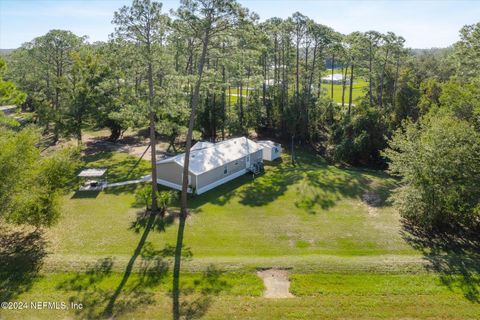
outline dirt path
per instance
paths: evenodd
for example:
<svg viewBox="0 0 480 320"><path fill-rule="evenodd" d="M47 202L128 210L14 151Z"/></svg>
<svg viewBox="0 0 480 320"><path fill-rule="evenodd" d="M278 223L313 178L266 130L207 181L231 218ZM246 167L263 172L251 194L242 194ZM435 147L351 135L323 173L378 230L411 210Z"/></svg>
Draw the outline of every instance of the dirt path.
<svg viewBox="0 0 480 320"><path fill-rule="evenodd" d="M362 195L362 202L366 205L368 210L368 214L372 216L376 216L378 215L378 211L377 207L379 206L382 201L381 196L377 193L373 191L368 191Z"/></svg>
<svg viewBox="0 0 480 320"><path fill-rule="evenodd" d="M265 289L264 296L266 298L290 298L294 297L289 291L290 283L287 270L275 269L268 269L266 270L258 271L257 274L259 277L263 279L266 290Z"/></svg>
<svg viewBox="0 0 480 320"><path fill-rule="evenodd" d="M147 149L149 143L148 139L139 137L134 133L127 134L116 142L114 143L107 140L107 136L92 136L86 133L83 138L83 142L87 148L87 153L95 153L101 151L116 151L126 153L140 158L143 154L143 159L149 161L151 156L150 148ZM162 141L158 141L156 151L157 159L163 159L166 155L166 150L168 146L168 143Z"/></svg>

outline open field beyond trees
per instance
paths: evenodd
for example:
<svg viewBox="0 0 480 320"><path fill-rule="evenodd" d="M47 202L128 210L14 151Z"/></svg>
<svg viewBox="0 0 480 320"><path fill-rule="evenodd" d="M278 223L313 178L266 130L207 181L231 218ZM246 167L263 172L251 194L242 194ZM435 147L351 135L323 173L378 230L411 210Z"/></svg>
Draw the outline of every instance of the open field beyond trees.
<svg viewBox="0 0 480 320"><path fill-rule="evenodd" d="M367 91L368 82L361 78L355 78L352 91L352 103L354 104L358 103L360 98L364 97L366 95ZM340 104L342 103L342 99L343 85L339 84L333 84L333 102ZM240 93L239 88L233 87L229 90L231 91L226 90L226 94L230 99L230 103L233 104L237 103ZM322 83L322 91L326 98L331 98L331 84L327 83ZM256 89L248 90L244 88L242 90L242 94L245 100L244 102L246 105L248 97L252 94L252 91L259 91L260 98L262 96L261 89ZM350 85L346 84L345 89L344 104L348 106L350 94ZM328 76L331 74L331 70L328 70L323 73L324 76ZM340 70L335 69L334 73L339 73ZM347 78L350 76L347 72Z"/></svg>

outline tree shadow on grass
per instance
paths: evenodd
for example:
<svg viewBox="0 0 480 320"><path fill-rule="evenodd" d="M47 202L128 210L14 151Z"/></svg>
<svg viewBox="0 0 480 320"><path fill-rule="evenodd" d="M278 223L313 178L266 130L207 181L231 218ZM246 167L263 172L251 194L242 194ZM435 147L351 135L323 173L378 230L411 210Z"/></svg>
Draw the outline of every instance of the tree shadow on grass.
<svg viewBox="0 0 480 320"><path fill-rule="evenodd" d="M237 193L239 188L240 188L246 184L251 183L253 179L250 174L246 174L235 179L210 190L200 195L189 195L188 202L190 212L191 211L198 208L207 203L210 203L218 205L226 205Z"/></svg>
<svg viewBox="0 0 480 320"><path fill-rule="evenodd" d="M69 297L69 302L77 303L81 303L83 307L81 310L75 310L75 312L79 318L90 319L98 319L102 317L100 306L104 305L108 299L110 295L109 289L101 286L103 281L112 276L112 269L114 262L112 258L109 257L98 260L94 265L87 266L87 270L84 272L80 272L57 285L57 289L75 293Z"/></svg>
<svg viewBox="0 0 480 320"><path fill-rule="evenodd" d="M0 228L0 301L8 301L13 299L20 294L29 290L37 277L43 262L43 259L47 254L45 250L46 244L42 234L39 230L33 231L18 230L13 231L6 228Z"/></svg>
<svg viewBox="0 0 480 320"><path fill-rule="evenodd" d="M165 232L167 227L173 224L175 220L178 216L178 212L169 211L163 217L160 215L152 215L146 211L141 211L137 213L136 220L132 222L129 229L133 231L138 234L142 231L147 231Z"/></svg>
<svg viewBox="0 0 480 320"><path fill-rule="evenodd" d="M81 310L76 310L77 317L91 319L114 318L126 312L131 312L143 305L153 303L154 292L152 288L159 285L168 273L168 260L173 254L173 248L168 246L161 250L157 250L147 239L150 231L163 231L166 224L159 215L147 214L139 214L130 229L137 233L142 233L138 243L126 266L120 281L113 291L108 284L112 275L113 259L105 258L98 261L95 265L88 267L86 272L78 273L58 286L59 289L77 292L69 298L71 302L81 302L85 307Z"/></svg>
<svg viewBox="0 0 480 320"><path fill-rule="evenodd" d="M189 195L188 203L190 211L195 210L199 212L198 208L207 203L223 206L227 204L231 199L238 195L245 198L246 202L252 201L253 203L262 201L260 196L255 200L245 196L250 190L255 189L256 184L264 185L268 182L264 182L265 179L269 179L271 172L277 171L280 166L289 166L280 160L276 160L268 163L265 168L265 172L254 176L250 173L248 173L210 190L200 195ZM276 175L272 179L278 179ZM265 193L269 193L267 190Z"/></svg>
<svg viewBox="0 0 480 320"><path fill-rule="evenodd" d="M205 272L203 272L200 278L195 279L192 283L184 285L180 290L180 295L182 296L182 300L180 303L180 319L198 319L204 316L213 302L214 297L224 291L229 290L232 286L227 279L223 277L223 272L215 267L214 265L210 265Z"/></svg>
<svg viewBox="0 0 480 320"><path fill-rule="evenodd" d="M185 286L180 282L181 272L181 263L186 255L189 259L192 255L190 251L184 249L184 233L188 211L179 216L179 222L176 245L173 249L174 258L173 275L173 280L171 293L172 301L172 314L174 320L181 319L196 319L202 317L207 311L212 301L212 294L217 294L227 287L228 283L224 280L219 279L222 273L211 265L207 270L201 279L194 282L194 286ZM202 289L198 293L198 288Z"/></svg>
<svg viewBox="0 0 480 320"><path fill-rule="evenodd" d="M256 206L262 206L274 201L288 190L289 186L294 184L302 178L302 171L294 168L282 168L284 169L275 168L256 179L244 188L238 194L240 198L240 203L244 205L255 207Z"/></svg>
<svg viewBox="0 0 480 320"><path fill-rule="evenodd" d="M441 283L446 286L451 290L460 290L463 294L465 298L474 303L480 303L480 233L466 230L457 230L452 232L436 231L427 231L421 228L416 227L404 220L402 235L407 242L414 248L422 253L425 260L429 263L427 268L439 274Z"/></svg>
<svg viewBox="0 0 480 320"><path fill-rule="evenodd" d="M101 191L76 191L71 197L71 199L92 199L97 198L100 192Z"/></svg>
<svg viewBox="0 0 480 320"><path fill-rule="evenodd" d="M262 206L271 203L286 193L289 188L295 186L296 197L295 206L311 214L315 214L318 208L324 210L332 207L343 198L360 199L367 192L377 195L381 201L376 206L385 206L392 187L379 184L375 181L387 176L372 170L339 169L328 164L321 156L298 148L296 153L294 166L288 160L281 162L273 163L267 167L265 174L254 181L237 190L236 195L240 197L240 204L251 206Z"/></svg>
<svg viewBox="0 0 480 320"><path fill-rule="evenodd" d="M59 284L56 289L74 293L69 297L69 302L80 303L84 306L81 310L75 310L77 317L84 319L99 319L114 318L121 315L126 312L132 312L144 305L153 304L154 288L159 285L164 278L168 270L167 263L160 257L155 254L142 252L141 257L141 262L137 273L130 278L130 274L124 274L119 285L113 290L111 284L116 278L111 277L115 274L111 271L116 261L109 257L101 259L95 264L88 267L85 272L80 272Z"/></svg>
<svg viewBox="0 0 480 320"><path fill-rule="evenodd" d="M381 172L367 169L337 168L328 164L321 156L297 150L296 164L292 165L289 161L278 161L270 162L266 167L264 173L253 178L251 174L247 174L200 195L189 196L189 203L190 211L195 210L195 213L201 212L201 206L207 203L223 206L229 203L233 198L238 197L241 204L246 206L255 207L263 206L273 202L283 195L293 186L297 196L294 203L296 207L312 214L316 214L318 210L326 210L333 207L341 200L346 198L361 200L369 206L378 208L390 205L390 195L393 189L397 186L396 182L387 175Z"/></svg>
<svg viewBox="0 0 480 320"><path fill-rule="evenodd" d="M339 201L346 198L360 200L373 207L382 207L390 205L390 194L397 184L390 182L372 180L377 175L358 171L341 171L325 169L325 170L306 171L303 179L297 188L298 199L295 203L296 207L302 209L311 214L317 214L317 208L324 210L330 209Z"/></svg>
<svg viewBox="0 0 480 320"><path fill-rule="evenodd" d="M104 310L103 314L109 317L113 316L114 310L115 305L130 276L133 269L134 264L138 256L143 253L144 246L146 242L147 237L159 216L154 214L149 214L149 215L144 228L143 233L138 244L134 251L132 256L129 261L126 268L121 281L117 287L113 294L109 299L108 303ZM148 253L149 260L154 257L150 249ZM161 272L157 275L162 276L162 269ZM161 264L161 259L157 261ZM144 296L142 300L147 300ZM136 292L136 290L132 290L131 292ZM134 286L135 289L138 286ZM165 264L165 268L167 268Z"/></svg>

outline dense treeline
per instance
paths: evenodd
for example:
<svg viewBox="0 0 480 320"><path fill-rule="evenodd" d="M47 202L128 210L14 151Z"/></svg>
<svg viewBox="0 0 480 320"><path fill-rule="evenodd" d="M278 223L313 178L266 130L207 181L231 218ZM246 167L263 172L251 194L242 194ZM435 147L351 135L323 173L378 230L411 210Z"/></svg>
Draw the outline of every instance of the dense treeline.
<svg viewBox="0 0 480 320"><path fill-rule="evenodd" d="M83 128L108 128L111 132L110 140L116 141L127 128L150 128L150 138L153 143L159 134L167 136L174 149L179 136L187 137L187 153L191 135L195 132L204 139L215 141L231 136L257 133L308 145L326 157L339 162L385 168L388 161L392 161L392 172L408 176L398 165L400 151L404 154L413 147L420 153L423 136L451 135L463 141L455 130L469 128L469 139L478 139L480 127L480 76L478 70L480 63L480 24L466 26L460 30L460 40L449 49L420 52L405 48L403 38L391 32L384 34L375 31L359 32L344 35L297 12L287 19L272 18L262 22L256 14L230 0L195 1L184 0L178 10L165 15L160 3L134 0L131 7L124 7L115 12L113 22L116 28L108 42L87 43L85 38L63 30L54 30L25 44L10 54L5 76L27 94L22 110L34 113L33 121L55 142L64 137L75 137L81 145ZM468 188L458 188L460 193L479 186L478 170L472 170L468 178L458 180L455 173L445 177L458 183L474 183ZM322 82L320 78L338 73L343 75L340 85L341 102L334 101L334 84ZM478 161L478 151L470 140L463 151L471 155L462 160ZM466 194L462 199L470 201L469 212L478 212L478 199ZM440 183L426 178L420 181L419 170L413 179L425 187ZM354 99L353 90L357 82L367 82L359 98ZM439 123L448 124L444 131L434 129ZM448 210L455 211L456 205L452 202ZM382 154L390 143L391 150ZM423 193L413 192L417 198Z"/></svg>
<svg viewBox="0 0 480 320"><path fill-rule="evenodd" d="M334 151L331 155L351 163L376 164L379 159L377 152L385 143L373 137L379 130L381 137L386 131L380 118L392 113L391 108L406 109L408 101L398 99L403 87L399 84L410 56L403 45L404 39L392 33L382 34L375 31L343 35L297 12L287 19L272 18L260 23L258 15L238 6L234 24L210 40L208 55L204 58L205 72L200 94L198 113L195 129L206 139L219 140L231 135L247 134L251 131L265 131L283 138L295 137L296 141L303 141L324 150ZM192 76L196 74L201 50L201 40L193 33L198 32L178 13L170 16L161 13L160 4L152 14L158 14L149 35L127 32L129 22L117 12L113 21L118 28L109 42L88 44L85 37L79 37L68 31L54 30L23 45L12 53L9 59L10 69L9 75L29 96L23 108L35 112L35 120L56 141L63 136L75 136L80 142L82 128L89 126L110 128L112 141L118 139L128 127L143 127L148 123L149 71L151 67L156 123L159 132L174 138L185 132L192 87ZM320 80L328 74L327 66L336 68L336 72L344 75L341 106L332 102L333 86ZM352 100L352 85L358 80L369 81L362 104ZM386 127L397 126L408 114L400 114L389 120ZM354 136L367 129L367 135L356 143ZM367 128L355 128L359 115Z"/></svg>

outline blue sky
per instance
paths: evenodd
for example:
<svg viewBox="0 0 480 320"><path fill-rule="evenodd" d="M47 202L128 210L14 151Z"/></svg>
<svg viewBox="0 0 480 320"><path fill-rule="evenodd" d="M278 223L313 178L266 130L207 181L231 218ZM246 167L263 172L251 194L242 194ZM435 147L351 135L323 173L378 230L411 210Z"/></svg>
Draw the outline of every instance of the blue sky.
<svg viewBox="0 0 480 320"><path fill-rule="evenodd" d="M415 1L411 0L399 1L340 1L306 0L299 1L291 0L239 0L242 4L260 15L262 20L275 16L284 18L290 16L294 11L299 11L318 22L329 26L342 33L349 33L353 31L361 31L376 30L381 32L392 31L406 39L406 46L416 48L445 47L458 40L458 31L463 25L480 22L480 1ZM130 0L49 0L0 0L0 48L15 48L27 41L44 34L51 29L68 29L79 35L87 35L90 41L106 40L114 28L111 22L115 10L122 6L131 2ZM166 0L162 1L166 10L178 7L179 0Z"/></svg>

